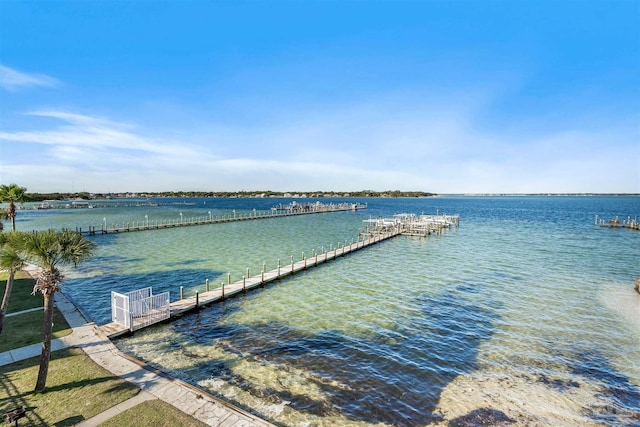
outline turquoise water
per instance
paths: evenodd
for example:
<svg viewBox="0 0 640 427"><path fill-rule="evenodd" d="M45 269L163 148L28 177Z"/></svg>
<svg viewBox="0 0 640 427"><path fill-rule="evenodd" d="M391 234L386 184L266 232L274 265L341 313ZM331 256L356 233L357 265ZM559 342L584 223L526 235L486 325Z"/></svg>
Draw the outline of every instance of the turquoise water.
<svg viewBox="0 0 640 427"><path fill-rule="evenodd" d="M249 269L255 275L265 262L267 269L317 250L355 237L363 219L400 213L460 213L460 227L430 238L399 237L256 291L118 341L120 348L170 373L283 425L455 425L473 417L489 424L540 425L640 425L640 296L633 292L633 281L640 276L640 231L594 227L595 214L604 219L640 215L640 197L442 197L423 199L371 199L367 210L91 237L100 245L93 261L67 274L64 291L99 324L110 321L109 291L127 291L151 285L156 293L168 289L175 300L182 285L187 295L204 287L205 278L218 285L229 273L237 280ZM108 224L173 218L215 215L266 210L282 200L242 199L195 199L193 203L153 207L34 211L19 211L19 229L101 226L105 217Z"/></svg>

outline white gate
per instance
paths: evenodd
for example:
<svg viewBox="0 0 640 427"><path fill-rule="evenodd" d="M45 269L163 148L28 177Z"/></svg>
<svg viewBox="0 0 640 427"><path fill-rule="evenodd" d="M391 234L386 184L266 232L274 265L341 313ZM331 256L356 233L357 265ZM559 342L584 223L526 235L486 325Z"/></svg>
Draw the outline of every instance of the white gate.
<svg viewBox="0 0 640 427"><path fill-rule="evenodd" d="M112 321L120 324L133 331L158 322L168 319L170 316L170 303L169 292L153 295L151 286L124 294L122 294L112 291Z"/></svg>
<svg viewBox="0 0 640 427"><path fill-rule="evenodd" d="M129 309L129 298L125 295L113 291L111 292L112 298L112 321L120 324L124 326L129 329L131 324L130 320Z"/></svg>

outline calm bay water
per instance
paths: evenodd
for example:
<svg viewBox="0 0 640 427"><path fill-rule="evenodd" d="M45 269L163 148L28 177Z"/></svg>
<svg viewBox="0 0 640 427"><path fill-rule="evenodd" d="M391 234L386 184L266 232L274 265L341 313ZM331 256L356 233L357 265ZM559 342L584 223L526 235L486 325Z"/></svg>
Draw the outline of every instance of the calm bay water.
<svg viewBox="0 0 640 427"><path fill-rule="evenodd" d="M640 232L624 229L602 229L593 225L595 214L604 219L640 215L640 197L444 197L421 199L367 199L368 210L91 237L100 245L93 261L67 274L64 291L99 325L110 321L110 290L128 291L151 285L156 293L169 289L174 300L183 285L186 295L203 288L206 277L214 287L230 272L236 281L249 269L252 274L289 261L355 237L363 219L400 213L460 213L461 227L430 238L399 237L256 291L116 342L124 350L177 377L193 383L280 424L293 426L380 425L411 426L463 421L472 416L496 423L527 425L640 425L640 296L633 292L633 281L640 276ZM19 212L19 229L99 227L104 223L140 222L194 217L266 210L283 200L263 199L221 199L172 200L162 199L168 206L82 209Z"/></svg>

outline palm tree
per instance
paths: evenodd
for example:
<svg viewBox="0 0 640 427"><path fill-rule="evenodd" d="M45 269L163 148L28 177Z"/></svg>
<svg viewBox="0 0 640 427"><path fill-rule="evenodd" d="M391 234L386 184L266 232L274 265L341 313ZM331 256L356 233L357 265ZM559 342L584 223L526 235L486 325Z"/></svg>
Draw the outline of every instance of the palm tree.
<svg viewBox="0 0 640 427"><path fill-rule="evenodd" d="M44 299L44 316L42 349L39 369L35 392L41 392L45 389L51 350L51 342L53 329L54 297L55 293L60 290L60 285L64 277L57 266L72 264L76 266L89 258L93 253L95 247L94 243L84 238L81 234L68 230L57 232L53 230L37 231L24 236L24 249L27 256L41 267L42 271L38 276L32 293L40 292Z"/></svg>
<svg viewBox="0 0 640 427"><path fill-rule="evenodd" d="M7 210L2 208L0 208L0 231L1 233L4 229L4 224L2 221L7 219L8 217Z"/></svg>
<svg viewBox="0 0 640 427"><path fill-rule="evenodd" d="M7 185L0 185L0 202L9 202L9 208L7 214L11 221L12 227L12 231L15 231L15 218L17 214L15 204L23 201L25 197L26 188L18 186L17 184L11 184Z"/></svg>
<svg viewBox="0 0 640 427"><path fill-rule="evenodd" d="M15 273L21 270L25 267L26 262L21 252L20 248L23 237L22 233L14 233L8 234L4 233L0 233L0 270L6 270L9 274L7 280L2 302L0 306L0 335L3 329L4 320L12 290L14 281Z"/></svg>

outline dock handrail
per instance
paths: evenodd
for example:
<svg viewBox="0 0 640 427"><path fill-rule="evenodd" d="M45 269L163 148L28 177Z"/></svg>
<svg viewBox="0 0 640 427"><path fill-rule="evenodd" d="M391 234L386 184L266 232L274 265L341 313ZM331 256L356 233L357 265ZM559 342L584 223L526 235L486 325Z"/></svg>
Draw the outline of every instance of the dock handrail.
<svg viewBox="0 0 640 427"><path fill-rule="evenodd" d="M160 220L151 220L145 214L145 220L122 223L113 223L110 227L104 217L101 226L90 225L87 230L76 226L75 231L81 234L91 236L98 234L114 234L127 232L157 230L170 228L222 223L284 217L320 213L326 213L346 211L354 211L367 208L367 204L351 203L318 203L273 206L270 211L260 211L255 210L238 214L234 209L232 213L212 216L210 211L208 216L203 216L184 218L181 211L180 217ZM292 208L292 206L305 206L305 208Z"/></svg>

